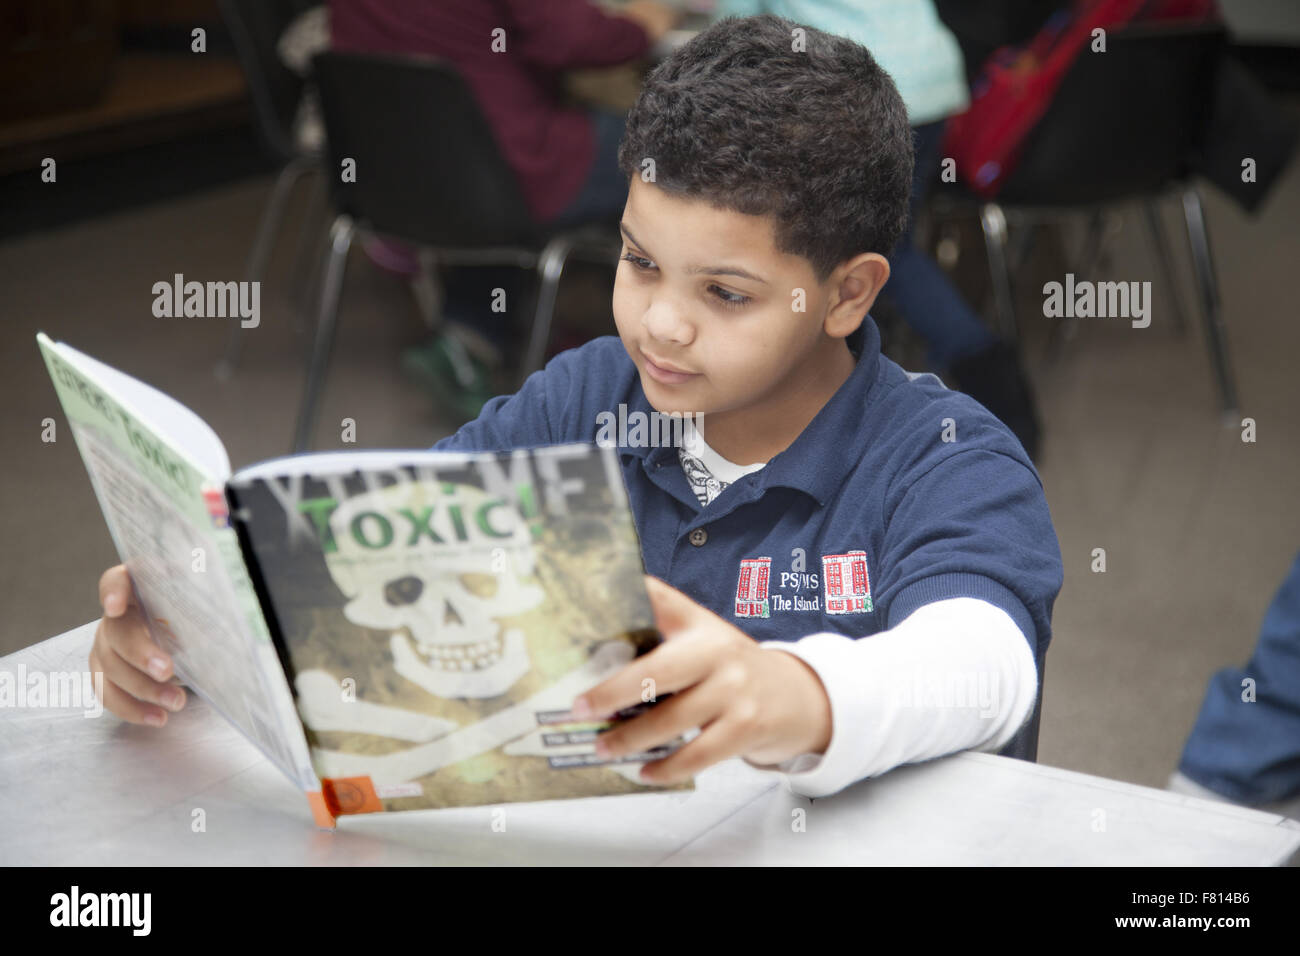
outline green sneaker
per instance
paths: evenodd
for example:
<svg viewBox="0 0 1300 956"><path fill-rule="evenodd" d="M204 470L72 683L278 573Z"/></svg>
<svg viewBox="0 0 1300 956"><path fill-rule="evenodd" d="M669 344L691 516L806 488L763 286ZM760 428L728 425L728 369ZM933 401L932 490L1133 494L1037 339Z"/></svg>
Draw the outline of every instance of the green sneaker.
<svg viewBox="0 0 1300 956"><path fill-rule="evenodd" d="M409 348L403 351L401 361L402 368L433 394L439 404L452 408L467 421L476 418L484 405L494 395L489 368L481 359L469 352L456 336L444 333L440 333L423 345Z"/></svg>

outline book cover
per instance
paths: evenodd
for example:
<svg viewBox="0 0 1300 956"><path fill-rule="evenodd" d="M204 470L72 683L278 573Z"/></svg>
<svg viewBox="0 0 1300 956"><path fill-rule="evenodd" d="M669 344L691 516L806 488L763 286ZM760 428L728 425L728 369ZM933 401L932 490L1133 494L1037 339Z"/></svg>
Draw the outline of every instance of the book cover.
<svg viewBox="0 0 1300 956"><path fill-rule="evenodd" d="M608 724L574 722L568 714L573 699L658 643L636 536L616 454L592 445L564 445L494 454L427 456L418 463L349 472L335 454L322 472L273 474L274 463L228 483L231 510L267 605L327 800L333 813L418 809L644 792L659 788L638 781L641 762L668 754L673 746L608 764L594 755L595 734Z"/></svg>

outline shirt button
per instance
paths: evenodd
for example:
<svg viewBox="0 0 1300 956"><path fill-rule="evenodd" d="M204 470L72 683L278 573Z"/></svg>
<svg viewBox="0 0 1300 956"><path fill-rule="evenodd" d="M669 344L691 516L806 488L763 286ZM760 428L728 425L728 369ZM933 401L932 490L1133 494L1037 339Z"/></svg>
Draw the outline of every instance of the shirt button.
<svg viewBox="0 0 1300 956"><path fill-rule="evenodd" d="M708 533L702 528L697 528L690 533L689 540L692 545L698 547L702 546L708 541Z"/></svg>

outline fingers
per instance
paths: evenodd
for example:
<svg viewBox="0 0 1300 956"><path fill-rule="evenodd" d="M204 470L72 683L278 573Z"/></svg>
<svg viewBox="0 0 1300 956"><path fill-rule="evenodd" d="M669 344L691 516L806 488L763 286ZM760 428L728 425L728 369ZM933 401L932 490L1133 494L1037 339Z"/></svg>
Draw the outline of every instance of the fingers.
<svg viewBox="0 0 1300 956"><path fill-rule="evenodd" d="M600 734L598 740L598 753L613 757L641 752L669 742L687 731L707 723L717 715L716 696L721 687L716 679L710 679L685 694L666 699L640 715Z"/></svg>
<svg viewBox="0 0 1300 956"><path fill-rule="evenodd" d="M129 722L160 726L166 722L168 710L177 711L183 708L186 700L185 690L167 681L174 675L171 657L152 641L140 608L133 603L117 616L106 616L99 622L89 660L92 673L103 673L103 703L106 709ZM121 579L114 581L112 576L117 569L110 569L101 580L101 595L106 591L120 596Z"/></svg>
<svg viewBox="0 0 1300 956"><path fill-rule="evenodd" d="M104 647L112 650L116 656L132 668L148 675L156 682L169 681L173 675L173 666L170 656L155 644L149 632L139 608L131 608L128 613L120 617L101 622L101 630L104 640ZM109 655L101 652L101 658L107 665Z"/></svg>
<svg viewBox="0 0 1300 956"><path fill-rule="evenodd" d="M102 685L103 706L109 711L129 723L162 726L167 722L167 712L163 708L145 703L132 696L113 683L105 673ZM104 673L104 668L96 652L92 651L90 658L90 666L92 673Z"/></svg>
<svg viewBox="0 0 1300 956"><path fill-rule="evenodd" d="M148 674L132 666L110 649L98 655L106 680L132 697L142 702L159 705L171 710L179 710L184 700L184 693L180 687L154 679Z"/></svg>
<svg viewBox="0 0 1300 956"><path fill-rule="evenodd" d="M770 719L754 694L746 692L753 679L742 665L720 667L696 685L664 701L643 714L599 735L598 751L602 756L615 758L646 751L670 742L696 727L704 728L700 735L667 757L645 765L640 778L647 783L672 784L688 778L719 761L745 753L763 745L770 735Z"/></svg>
<svg viewBox="0 0 1300 956"><path fill-rule="evenodd" d="M606 680L582 694L573 704L577 709L580 700L586 703L588 713L599 715L610 714L642 702L646 689L656 699L689 687L701 681L712 669L714 656L711 652L712 643L705 632L685 631L675 641L662 644L649 653L635 659Z"/></svg>
<svg viewBox="0 0 1300 956"><path fill-rule="evenodd" d="M695 776L715 763L740 755L743 749L744 723L738 718L727 716L714 721L704 728L698 737L681 747L666 758L645 764L640 777L644 782L670 786Z"/></svg>
<svg viewBox="0 0 1300 956"><path fill-rule="evenodd" d="M701 681L724 659L731 656L729 648L734 644L748 648L753 644L743 633L686 595L656 578L646 575L645 583L657 624L666 641L649 653L636 659L621 670L574 701L576 711L595 714L609 714L643 701L645 681L650 680L650 693L656 697L676 692Z"/></svg>
<svg viewBox="0 0 1300 956"><path fill-rule="evenodd" d="M107 617L117 617L124 613L128 607L135 603L130 578L125 565L119 564L106 570L100 578L98 588L101 605Z"/></svg>

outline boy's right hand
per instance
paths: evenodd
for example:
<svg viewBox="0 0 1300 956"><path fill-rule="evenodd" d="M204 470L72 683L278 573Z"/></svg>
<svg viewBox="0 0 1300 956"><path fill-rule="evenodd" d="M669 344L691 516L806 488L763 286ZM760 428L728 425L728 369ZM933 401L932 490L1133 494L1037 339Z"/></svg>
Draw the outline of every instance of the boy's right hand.
<svg viewBox="0 0 1300 956"><path fill-rule="evenodd" d="M629 0L614 11L619 15L634 21L647 33L652 43L656 42L679 22L683 15L682 11L657 0Z"/></svg>
<svg viewBox="0 0 1300 956"><path fill-rule="evenodd" d="M124 565L117 565L104 572L99 581L99 595L104 614L98 625L89 658L90 671L103 673L103 706L127 722L162 726L166 721L168 711L179 711L185 705L186 693L180 686L168 682L173 675L172 661L169 655L155 644L148 631L142 611L136 601L128 572Z"/></svg>

